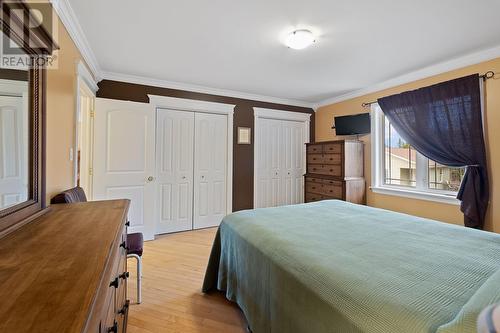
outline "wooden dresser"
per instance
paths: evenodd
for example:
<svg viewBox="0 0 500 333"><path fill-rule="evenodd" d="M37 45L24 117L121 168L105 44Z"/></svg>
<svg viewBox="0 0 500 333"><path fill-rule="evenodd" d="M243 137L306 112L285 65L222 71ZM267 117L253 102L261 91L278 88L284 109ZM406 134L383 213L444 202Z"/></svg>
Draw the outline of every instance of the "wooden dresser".
<svg viewBox="0 0 500 333"><path fill-rule="evenodd" d="M84 332L101 333L126 331L128 311L127 282L126 243L128 200L106 201L53 205L49 212L0 239L0 332Z"/></svg>
<svg viewBox="0 0 500 333"><path fill-rule="evenodd" d="M352 140L339 140L337 141L330 141L310 143L306 143L307 151L307 171L305 175L305 202L310 202L328 199L339 199L360 204L365 204L365 187L363 154L364 146L363 142Z"/></svg>

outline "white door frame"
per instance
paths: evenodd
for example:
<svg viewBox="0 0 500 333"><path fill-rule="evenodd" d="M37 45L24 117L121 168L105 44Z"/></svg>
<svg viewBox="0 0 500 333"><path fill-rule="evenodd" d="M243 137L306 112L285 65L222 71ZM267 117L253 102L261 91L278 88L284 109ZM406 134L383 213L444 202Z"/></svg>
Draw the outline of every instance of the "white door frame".
<svg viewBox="0 0 500 333"><path fill-rule="evenodd" d="M254 182L254 186L253 207L257 201L257 186L258 182L257 171L259 161L258 160L259 152L258 150L260 146L259 144L260 124L259 119L268 119L283 120L301 122L303 123L306 138L304 139L307 144L310 140L310 120L311 114L309 113L292 112L273 109L254 107ZM303 153L303 167L306 171L306 148L304 144Z"/></svg>
<svg viewBox="0 0 500 333"><path fill-rule="evenodd" d="M74 139L72 151L70 154L73 162L73 183L75 187L77 185L78 163L78 159L76 155L77 154L80 134L79 124L79 120L81 117L81 105L80 101L81 93L81 89L93 97L93 102L95 102L96 94L98 87L91 73L82 61L78 60L76 63L76 67L75 72L77 77L75 87L75 100L74 129ZM92 199L92 188L87 195L89 199ZM93 139L93 134L91 131L89 138ZM91 112L95 111L93 104ZM92 149L92 143L88 146ZM90 123L89 129L92 131ZM92 150L90 154L92 157Z"/></svg>
<svg viewBox="0 0 500 333"><path fill-rule="evenodd" d="M184 111L195 112L218 114L222 114L227 116L227 171L226 180L227 178L226 205L226 214L232 213L233 173L233 117L235 105L222 103L211 102L196 100L171 97L152 95L148 94L149 102L156 111L159 107L160 108ZM157 174L154 175L157 179Z"/></svg>

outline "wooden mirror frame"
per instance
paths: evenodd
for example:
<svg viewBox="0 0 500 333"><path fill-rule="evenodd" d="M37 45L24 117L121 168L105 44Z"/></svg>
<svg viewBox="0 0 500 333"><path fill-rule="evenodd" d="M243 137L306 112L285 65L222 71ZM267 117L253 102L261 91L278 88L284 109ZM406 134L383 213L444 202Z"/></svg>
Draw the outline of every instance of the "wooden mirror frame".
<svg viewBox="0 0 500 333"><path fill-rule="evenodd" d="M29 179L28 200L0 211L0 238L44 213L47 207L46 202L45 162L46 154L46 135L45 131L46 121L46 81L47 69L40 67L35 59L46 57L58 48L44 27L30 28L29 22L34 19L31 15L29 5L22 1L12 2L5 2L0 0L2 14L0 19L2 32L20 46L33 60L33 66L29 71L29 126L30 132L29 141L31 150L29 157ZM12 9L22 9L23 18L16 17Z"/></svg>

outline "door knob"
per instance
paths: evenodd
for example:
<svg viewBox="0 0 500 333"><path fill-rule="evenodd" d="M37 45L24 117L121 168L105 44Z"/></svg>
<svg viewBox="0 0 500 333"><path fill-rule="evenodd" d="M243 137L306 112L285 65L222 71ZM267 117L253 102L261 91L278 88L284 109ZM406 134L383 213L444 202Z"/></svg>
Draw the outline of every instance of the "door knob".
<svg viewBox="0 0 500 333"><path fill-rule="evenodd" d="M148 182L152 182L154 179L154 177L153 176L149 176L147 179Z"/></svg>

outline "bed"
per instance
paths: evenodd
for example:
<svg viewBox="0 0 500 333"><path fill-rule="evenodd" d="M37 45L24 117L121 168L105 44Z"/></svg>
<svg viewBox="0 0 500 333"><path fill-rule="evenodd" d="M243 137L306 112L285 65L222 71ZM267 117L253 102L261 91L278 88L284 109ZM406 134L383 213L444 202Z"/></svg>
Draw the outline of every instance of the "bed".
<svg viewBox="0 0 500 333"><path fill-rule="evenodd" d="M500 235L374 208L333 200L314 203L243 211L226 216L219 227L212 249L203 286L203 292L224 291L228 299L237 303L246 316L250 328L254 333L275 332L291 333L352 332L436 332L440 333L475 332L477 314L488 305L500 301Z"/></svg>

